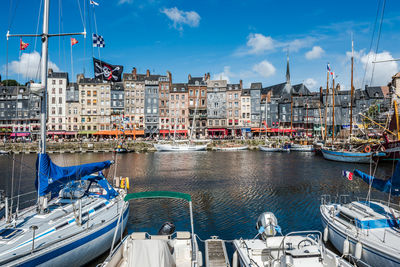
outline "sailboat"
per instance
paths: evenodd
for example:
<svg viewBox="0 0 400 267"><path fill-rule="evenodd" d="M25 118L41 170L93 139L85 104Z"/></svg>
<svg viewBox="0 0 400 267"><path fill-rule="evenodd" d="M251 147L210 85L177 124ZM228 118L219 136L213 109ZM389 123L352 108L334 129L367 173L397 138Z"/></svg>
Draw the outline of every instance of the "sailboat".
<svg viewBox="0 0 400 267"><path fill-rule="evenodd" d="M400 228L399 224L400 210L400 206L390 203L390 196L400 196L400 164L398 162L391 178L387 180L380 179L359 170L354 170L354 175L360 178L364 181L369 184L370 188L366 200L360 200L347 203L339 202L337 203L331 202L329 196L323 196L320 208L324 230L324 241L328 240L344 255L349 255L372 266L400 266ZM389 194L389 201L370 200L370 194L371 187Z"/></svg>
<svg viewBox="0 0 400 267"><path fill-rule="evenodd" d="M352 149L348 150L339 150L334 148L333 146L335 134L335 116L334 112L335 104L335 77L333 77L332 107L333 108L332 117L332 148L322 147L321 150L323 157L328 160L343 162L356 163L370 163L371 158L384 157L386 154L382 152L371 152L371 147L367 145L364 149L364 152L356 151ZM353 99L353 94L354 90L353 81L353 76L354 54L354 44L352 40L352 46L351 69L351 94L350 101L351 105L350 112L350 141L352 134L352 121ZM325 138L326 136L326 130L325 132ZM329 79L329 72L328 77ZM328 96L328 89L327 94ZM324 113L327 114L327 112Z"/></svg>
<svg viewBox="0 0 400 267"><path fill-rule="evenodd" d="M200 92L199 92L196 99L195 109L193 117L192 125L189 140L183 140L179 142L176 139L176 135L178 116L178 112L176 112L175 122L174 127L174 131L173 140L172 144L164 143L160 143L154 144L154 147L158 150L156 151L174 152L201 151L205 151L207 148L207 144L197 144L196 145L195 140L192 140L192 136L195 128L195 124L197 109L199 99ZM179 102L178 104L178 110L179 108Z"/></svg>
<svg viewBox="0 0 400 267"><path fill-rule="evenodd" d="M43 8L43 30L42 34L34 36L41 37L42 42L41 75L41 128L40 150L36 164L36 171L37 205L18 211L6 204L5 217L0 220L0 266L80 266L85 264L102 254L110 247L113 239L114 230L121 234L124 230L127 222L129 207L123 200L126 194L126 189L116 189L111 186L101 171L113 165L113 161L106 161L67 167L60 167L53 163L46 151L47 74L48 60L48 38L56 35L48 33L49 5L50 0L45 0ZM32 36L32 35L12 35L7 32L7 38L17 36ZM123 214L122 220L118 221L119 214ZM61 34L65 36L74 34Z"/></svg>

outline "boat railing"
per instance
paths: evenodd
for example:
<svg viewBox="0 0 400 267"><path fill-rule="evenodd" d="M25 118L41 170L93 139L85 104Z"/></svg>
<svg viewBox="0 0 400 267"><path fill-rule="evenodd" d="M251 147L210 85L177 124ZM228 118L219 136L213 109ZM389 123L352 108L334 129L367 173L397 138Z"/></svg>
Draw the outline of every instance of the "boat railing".
<svg viewBox="0 0 400 267"><path fill-rule="evenodd" d="M286 255L285 240L287 237L292 236L304 236L305 240L307 240L316 245L321 249L321 253L322 251L323 253L324 247L322 244L322 233L319 231L294 231L296 232L291 232L285 235L283 238L279 247L278 255L278 259L281 251L282 251L284 255Z"/></svg>
<svg viewBox="0 0 400 267"><path fill-rule="evenodd" d="M351 200L350 195L345 194L341 195L332 196L328 194L323 194L325 195L321 195L321 205L338 204L347 204L351 202Z"/></svg>
<svg viewBox="0 0 400 267"><path fill-rule="evenodd" d="M1 201L0 199L0 204L4 202L5 214L6 220L8 220L10 215L14 213L14 212L20 215L25 211L29 211L33 209L36 209L36 206L32 207L32 203L36 203L37 201L37 191L33 191L21 194L11 197L5 197L5 195L3 195Z"/></svg>

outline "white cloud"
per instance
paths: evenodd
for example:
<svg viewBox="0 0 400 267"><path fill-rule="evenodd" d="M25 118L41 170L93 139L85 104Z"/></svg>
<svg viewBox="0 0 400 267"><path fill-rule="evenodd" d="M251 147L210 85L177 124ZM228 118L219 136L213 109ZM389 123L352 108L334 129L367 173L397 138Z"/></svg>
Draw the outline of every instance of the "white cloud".
<svg viewBox="0 0 400 267"><path fill-rule="evenodd" d="M271 63L266 60L254 65L252 69L255 72L261 76L265 78L266 78L275 74L276 70L276 69Z"/></svg>
<svg viewBox="0 0 400 267"><path fill-rule="evenodd" d="M168 8L170 9L165 8L162 10L160 12L166 15L173 23L174 28L175 28L181 31L183 30L183 25L185 24L191 27L198 27L201 18L199 14L197 12L193 11L182 11L175 7L171 8ZM125 1L127 0L123 0L121 1Z"/></svg>
<svg viewBox="0 0 400 267"><path fill-rule="evenodd" d="M230 66L225 66L224 69L224 71L219 73L214 74L212 79L215 80L227 80L228 83L230 83L230 79L234 77L235 76L237 76L230 71Z"/></svg>
<svg viewBox="0 0 400 267"><path fill-rule="evenodd" d="M376 85L387 85L387 83L391 81L391 77L399 71L399 67L397 61L392 61L380 63L371 63L375 61L392 60L393 58L390 52L384 51L380 53L376 54L373 52L365 53L365 50L361 50L354 53L355 63L361 63L363 69L362 76L364 76L365 69L366 71L364 83L371 86ZM351 56L351 52L346 52L346 55L349 59ZM372 76L372 82L370 85L371 79Z"/></svg>
<svg viewBox="0 0 400 267"><path fill-rule="evenodd" d="M311 46L315 41L316 39L312 37L308 37L296 39L288 41L279 41L274 39L270 36L266 36L260 33L251 33L247 38L246 46L239 48L236 52L237 55L247 55L252 54L256 55L266 53L264 52L272 51L278 48L288 49L291 51L296 52L303 48Z"/></svg>
<svg viewBox="0 0 400 267"><path fill-rule="evenodd" d="M249 49L248 54L259 54L264 52L268 50L272 50L275 48L276 42L276 41L272 39L273 38L269 36L265 36L262 34L257 33L255 34L251 34L248 36L248 40L246 44Z"/></svg>
<svg viewBox="0 0 400 267"><path fill-rule="evenodd" d="M317 86L317 81L312 78L307 78L304 82L304 83L310 90L315 89L316 84Z"/></svg>
<svg viewBox="0 0 400 267"><path fill-rule="evenodd" d="M40 77L40 69L41 55L36 51L35 51L31 53L23 53L18 61L13 61L8 64L9 71L12 73L21 75L25 78L33 78ZM48 64L48 68L52 68L55 72L60 71L60 70L57 65L49 60Z"/></svg>
<svg viewBox="0 0 400 267"><path fill-rule="evenodd" d="M124 3L129 4L133 3L133 0L119 0L118 4L121 5L122 4L126 4Z"/></svg>
<svg viewBox="0 0 400 267"><path fill-rule="evenodd" d="M319 46L315 46L311 49L313 50L308 51L305 55L306 59L310 60L319 58L323 55L325 51Z"/></svg>

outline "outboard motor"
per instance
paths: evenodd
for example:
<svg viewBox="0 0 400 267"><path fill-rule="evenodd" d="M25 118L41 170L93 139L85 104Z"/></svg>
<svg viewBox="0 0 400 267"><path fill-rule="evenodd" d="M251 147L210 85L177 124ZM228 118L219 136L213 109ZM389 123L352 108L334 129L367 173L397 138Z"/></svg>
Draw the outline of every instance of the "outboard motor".
<svg viewBox="0 0 400 267"><path fill-rule="evenodd" d="M269 237L275 236L277 231L275 230L278 226L277 218L275 216L272 212L263 212L258 218L257 222L256 227L260 234L262 239L265 240Z"/></svg>
<svg viewBox="0 0 400 267"><path fill-rule="evenodd" d="M158 235L172 235L175 231L176 227L175 226L172 222L165 222L161 227L158 232Z"/></svg>

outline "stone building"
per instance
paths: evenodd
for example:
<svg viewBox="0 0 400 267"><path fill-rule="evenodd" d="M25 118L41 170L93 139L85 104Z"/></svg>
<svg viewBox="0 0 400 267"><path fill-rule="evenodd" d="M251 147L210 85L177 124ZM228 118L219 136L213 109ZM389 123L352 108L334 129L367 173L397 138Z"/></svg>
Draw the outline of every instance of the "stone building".
<svg viewBox="0 0 400 267"><path fill-rule="evenodd" d="M125 94L124 87L122 82L118 82L116 83L112 83L110 92L111 94L110 106L111 110L111 119L112 129L120 129L125 128L124 125L125 121L124 120L124 104Z"/></svg>
<svg viewBox="0 0 400 267"><path fill-rule="evenodd" d="M29 86L0 86L0 138L17 137L26 137L30 136L35 139L38 137L40 126L40 97L31 93Z"/></svg>
<svg viewBox="0 0 400 267"><path fill-rule="evenodd" d="M188 105L189 111L189 127L192 127L194 117L195 119L195 124L193 128L193 132L192 134L194 138L194 134L199 137L203 137L206 136L207 122L207 80L209 80L209 72L202 77L192 77L189 73L188 78L188 82L187 87L188 85L189 107Z"/></svg>
<svg viewBox="0 0 400 267"><path fill-rule="evenodd" d="M251 126L254 127L260 127L261 125L261 95L262 83L251 83L250 89L251 109Z"/></svg>
<svg viewBox="0 0 400 267"><path fill-rule="evenodd" d="M227 115L226 104L227 106L226 96L227 80L207 80L207 111L208 131L208 135L212 137L224 137L228 135L226 119L227 121Z"/></svg>
<svg viewBox="0 0 400 267"><path fill-rule="evenodd" d="M133 130L144 130L144 113L145 91L145 82L146 74L137 74L136 68L133 68L132 73L123 73L123 82L125 90L125 106L124 104L125 112L125 117L127 119L126 128Z"/></svg>
<svg viewBox="0 0 400 267"><path fill-rule="evenodd" d="M228 84L227 87L226 95L227 103L227 125L228 135L230 135L234 137L242 135L241 134L240 120L241 118L241 97L242 85L242 81L241 79L239 84Z"/></svg>
<svg viewBox="0 0 400 267"><path fill-rule="evenodd" d="M79 92L78 84L76 83L69 83L69 84L66 91L66 111L67 115L66 120L66 131L68 131L68 134L71 135L77 136L77 134L80 128L80 120L81 122L80 113Z"/></svg>
<svg viewBox="0 0 400 267"><path fill-rule="evenodd" d="M55 72L51 69L49 69L48 74L48 85L47 89L48 97L48 119L47 124L48 132L51 136L52 131L66 131L66 91L69 81L67 72Z"/></svg>
<svg viewBox="0 0 400 267"><path fill-rule="evenodd" d="M159 130L160 136L164 137L169 136L170 132L170 121L169 98L169 92L171 87L172 81L172 76L171 74L168 70L166 76L160 76L159 79Z"/></svg>
<svg viewBox="0 0 400 267"><path fill-rule="evenodd" d="M175 83L177 84L172 84L169 92L170 96L169 102L170 104L169 108L170 112L170 129L171 134L172 136L175 132L176 136L188 137L189 120L188 99L188 88L187 84L183 83Z"/></svg>
<svg viewBox="0 0 400 267"><path fill-rule="evenodd" d="M242 135L246 135L244 134L247 133L251 132L251 126L250 128L251 118L251 102L250 89L242 89L240 98L241 100L241 111L240 109L241 115L240 122L240 126L242 130Z"/></svg>
<svg viewBox="0 0 400 267"><path fill-rule="evenodd" d="M97 131L102 130L111 130L111 123L110 119L111 111L111 84L104 82L91 78L86 78L82 75L78 75L77 81L79 90L80 112L81 121L80 134L89 136Z"/></svg>
<svg viewBox="0 0 400 267"><path fill-rule="evenodd" d="M149 137L156 137L159 133L159 79L160 75L150 75L150 71L147 69L145 80L145 101L144 105L145 125L145 135Z"/></svg>

